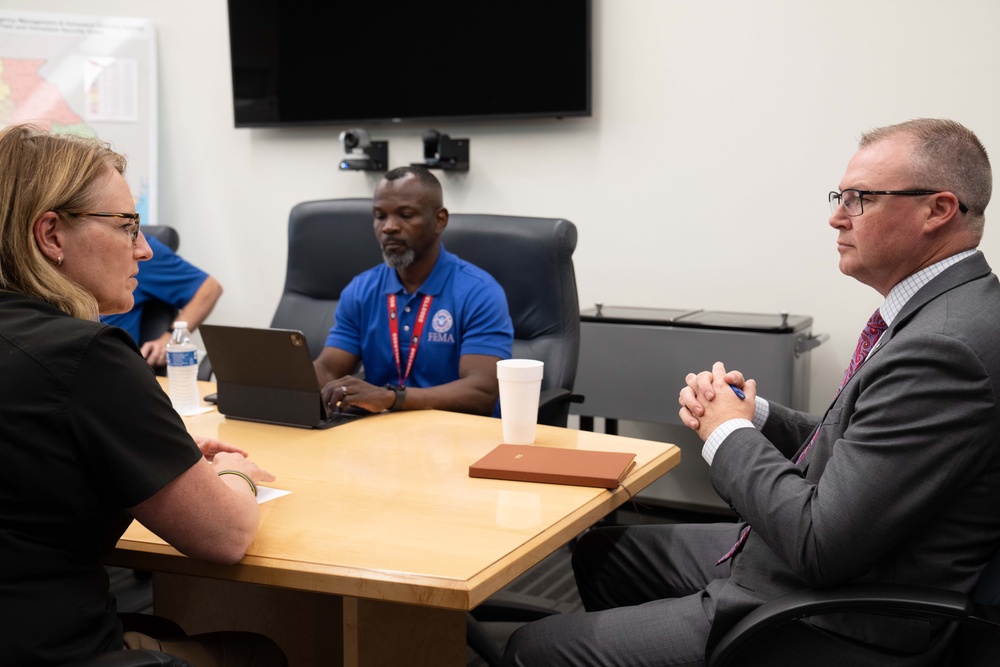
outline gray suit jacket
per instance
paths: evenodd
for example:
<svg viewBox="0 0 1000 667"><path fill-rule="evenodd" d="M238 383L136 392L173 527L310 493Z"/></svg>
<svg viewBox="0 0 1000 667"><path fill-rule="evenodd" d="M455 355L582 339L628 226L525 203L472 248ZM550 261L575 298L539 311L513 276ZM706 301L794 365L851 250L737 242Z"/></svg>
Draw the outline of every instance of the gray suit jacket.
<svg viewBox="0 0 1000 667"><path fill-rule="evenodd" d="M830 587L854 581L923 585L970 593L985 565L1000 545L1000 285L980 252L944 270L908 301L874 351L837 396L821 422L817 438L799 467L792 463L819 420L774 404L763 430L741 429L730 435L715 455L710 474L714 488L754 527L748 542L733 562L730 580L709 589L718 609L710 643L754 606L796 589ZM932 656L950 638L950 626L881 616L830 616L814 620L812 624L872 647Z"/></svg>

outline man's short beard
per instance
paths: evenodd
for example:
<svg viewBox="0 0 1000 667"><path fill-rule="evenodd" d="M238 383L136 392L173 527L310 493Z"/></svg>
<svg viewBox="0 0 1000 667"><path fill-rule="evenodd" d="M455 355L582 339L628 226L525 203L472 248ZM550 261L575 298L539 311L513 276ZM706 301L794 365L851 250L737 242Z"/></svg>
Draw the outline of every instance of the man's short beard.
<svg viewBox="0 0 1000 667"><path fill-rule="evenodd" d="M388 266L394 269L399 270L407 268L415 261L415 252L413 248L407 247L405 251L401 254L383 252L383 256L384 260Z"/></svg>

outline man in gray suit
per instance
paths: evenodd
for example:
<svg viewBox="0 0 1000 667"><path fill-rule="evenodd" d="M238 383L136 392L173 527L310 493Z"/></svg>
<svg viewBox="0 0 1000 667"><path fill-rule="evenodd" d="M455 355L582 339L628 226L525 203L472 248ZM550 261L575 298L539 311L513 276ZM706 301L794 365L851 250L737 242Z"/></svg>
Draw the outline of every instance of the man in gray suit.
<svg viewBox="0 0 1000 667"><path fill-rule="evenodd" d="M1000 283L978 250L993 180L986 151L972 132L952 121L922 119L867 132L830 201L842 272L877 290L885 299L865 330L838 394L822 419L759 399L755 382L717 362L712 370L688 375L679 396L681 419L701 436L714 488L742 517L742 523L619 527L591 531L580 540L572 563L588 614L554 616L523 627L510 639L505 665L702 665L718 637L754 608L790 591L860 582L924 585L969 593L1000 543ZM875 615L832 615L798 622L773 639L787 644L798 665L936 665L954 633L953 625Z"/></svg>

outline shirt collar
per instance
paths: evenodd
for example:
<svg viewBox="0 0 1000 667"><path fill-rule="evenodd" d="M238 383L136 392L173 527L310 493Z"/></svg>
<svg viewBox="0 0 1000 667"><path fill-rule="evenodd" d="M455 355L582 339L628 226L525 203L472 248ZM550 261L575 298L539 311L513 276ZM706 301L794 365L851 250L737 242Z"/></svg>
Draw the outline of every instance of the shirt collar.
<svg viewBox="0 0 1000 667"><path fill-rule="evenodd" d="M935 277L954 264L975 254L978 250L972 249L954 255L922 269L904 279L894 287L890 291L879 310L886 323L890 326L894 319L912 296Z"/></svg>

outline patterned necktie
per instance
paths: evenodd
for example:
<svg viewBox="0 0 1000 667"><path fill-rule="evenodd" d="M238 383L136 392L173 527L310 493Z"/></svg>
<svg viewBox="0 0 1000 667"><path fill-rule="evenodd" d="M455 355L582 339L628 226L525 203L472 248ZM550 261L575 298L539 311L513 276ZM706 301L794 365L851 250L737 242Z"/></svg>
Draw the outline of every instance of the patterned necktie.
<svg viewBox="0 0 1000 667"><path fill-rule="evenodd" d="M876 309L861 333L854 353L845 372L844 377L837 391L838 396L842 389L865 360L876 342L885 331L888 325L881 316L880 310ZM748 525L741 533L739 538L733 546L715 565L720 565L731 558L742 549L752 528ZM796 465L800 463L818 435L819 426L817 426L809 442L796 459Z"/></svg>
<svg viewBox="0 0 1000 667"><path fill-rule="evenodd" d="M881 315L880 310L876 309L861 333L853 356L847 368L843 379L837 393L839 393L867 357L873 346L888 327Z"/></svg>
<svg viewBox="0 0 1000 667"><path fill-rule="evenodd" d="M875 344L887 328L887 324L882 317L878 308L871 317L861 333L853 356L845 372L844 377L837 391L837 396L865 360ZM796 459L796 464L800 463L818 435L819 425L817 425L810 441Z"/></svg>

